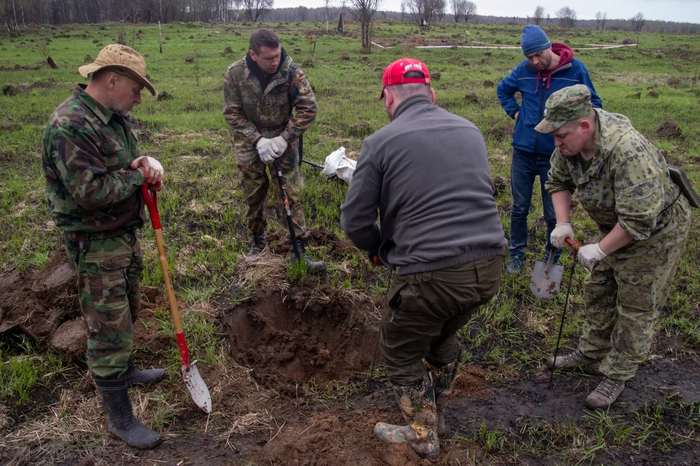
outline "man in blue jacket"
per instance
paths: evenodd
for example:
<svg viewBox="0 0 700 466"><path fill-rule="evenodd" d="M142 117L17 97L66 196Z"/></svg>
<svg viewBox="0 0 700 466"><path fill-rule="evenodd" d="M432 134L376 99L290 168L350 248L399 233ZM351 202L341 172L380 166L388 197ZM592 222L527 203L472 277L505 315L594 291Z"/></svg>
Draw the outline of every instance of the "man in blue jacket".
<svg viewBox="0 0 700 466"><path fill-rule="evenodd" d="M526 25L523 30L521 47L527 59L519 64L497 87L497 94L502 107L510 117L516 120L512 144L514 149L511 173L511 186L513 201L511 212L509 258L507 262L507 273L517 273L523 270L524 262L524 252L528 237L527 218L529 212L535 178L539 175L543 204L544 217L547 223L545 261L553 249L557 259L561 251L552 247L549 237L556 224L556 218L551 198L544 187L550 166L550 157L555 148L552 136L536 132L534 128L544 117L545 102L551 94L563 88L577 84L585 84L591 92L593 107L602 108L602 101L596 94L588 72L583 63L574 58L574 51L563 43L551 43L542 29L535 25ZM520 92L522 104L518 104L515 93Z"/></svg>

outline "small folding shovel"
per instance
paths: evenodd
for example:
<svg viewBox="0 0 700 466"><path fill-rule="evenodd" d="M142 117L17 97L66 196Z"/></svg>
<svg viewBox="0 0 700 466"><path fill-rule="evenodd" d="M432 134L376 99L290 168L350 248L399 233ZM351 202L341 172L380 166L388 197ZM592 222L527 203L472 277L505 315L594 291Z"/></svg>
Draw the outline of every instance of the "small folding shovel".
<svg viewBox="0 0 700 466"><path fill-rule="evenodd" d="M188 349L181 323L175 295L170 281L168 264L164 249L164 242L161 229L161 225L157 205L157 195L155 191L149 191L146 182L142 186L142 192L149 211L154 232L161 266L165 282L170 309L174 324L181 360L181 368L186 386L190 393L193 400L198 407L208 413L212 413L212 404L209 391L200 374L196 365L196 361L190 362Z"/></svg>
<svg viewBox="0 0 700 466"><path fill-rule="evenodd" d="M553 263L555 255L553 248L550 252L548 261L537 260L531 277L530 288L533 295L541 299L554 299L559 290L564 268L563 265Z"/></svg>

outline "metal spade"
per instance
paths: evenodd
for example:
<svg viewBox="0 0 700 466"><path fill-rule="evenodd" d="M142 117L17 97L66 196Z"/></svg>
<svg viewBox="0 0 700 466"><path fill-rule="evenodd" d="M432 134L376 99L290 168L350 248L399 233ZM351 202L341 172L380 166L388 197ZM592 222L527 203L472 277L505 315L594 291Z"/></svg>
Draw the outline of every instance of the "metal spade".
<svg viewBox="0 0 700 466"><path fill-rule="evenodd" d="M142 192L149 211L155 236L160 262L165 282L170 309L174 324L181 360L181 369L186 387L196 405L207 413L212 413L212 404L209 391L199 372L195 361L190 362L188 349L181 323L175 294L170 280L168 263L164 250L164 244L157 204L157 196L155 191L149 192L146 182L142 186Z"/></svg>
<svg viewBox="0 0 700 466"><path fill-rule="evenodd" d="M541 299L553 299L559 291L561 281L564 269L564 266L559 264L553 264L555 253L552 249L550 252L548 261L540 260L536 261L533 271L530 284L530 288L533 295Z"/></svg>

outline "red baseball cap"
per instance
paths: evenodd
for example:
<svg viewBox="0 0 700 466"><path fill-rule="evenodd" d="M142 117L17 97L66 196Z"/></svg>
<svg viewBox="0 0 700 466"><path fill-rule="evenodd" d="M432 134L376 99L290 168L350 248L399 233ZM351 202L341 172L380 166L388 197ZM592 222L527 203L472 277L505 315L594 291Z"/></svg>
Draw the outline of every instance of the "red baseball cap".
<svg viewBox="0 0 700 466"><path fill-rule="evenodd" d="M431 81L428 67L421 61L409 58L403 58L394 62L385 68L383 75L383 88L380 97L380 101L384 96L384 90L387 86L416 83L430 85ZM404 77L408 72L421 72L424 77Z"/></svg>

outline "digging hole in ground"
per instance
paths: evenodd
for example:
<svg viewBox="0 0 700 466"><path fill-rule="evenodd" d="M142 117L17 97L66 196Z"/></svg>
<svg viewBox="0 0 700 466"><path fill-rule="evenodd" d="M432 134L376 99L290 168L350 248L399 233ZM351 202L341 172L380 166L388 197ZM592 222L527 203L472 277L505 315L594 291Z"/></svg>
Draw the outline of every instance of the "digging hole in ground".
<svg viewBox="0 0 700 466"><path fill-rule="evenodd" d="M357 298L345 296L337 289L313 290L301 288L287 294L266 293L255 297L250 304L240 306L228 312L225 318L229 331L233 357L238 361L254 368L253 375L260 383L283 394L295 395L297 386L311 380L323 383L331 380L346 381L352 376L365 371L380 360L378 345L378 322L368 322L367 312L372 305ZM323 303L313 297L324 296Z"/></svg>

